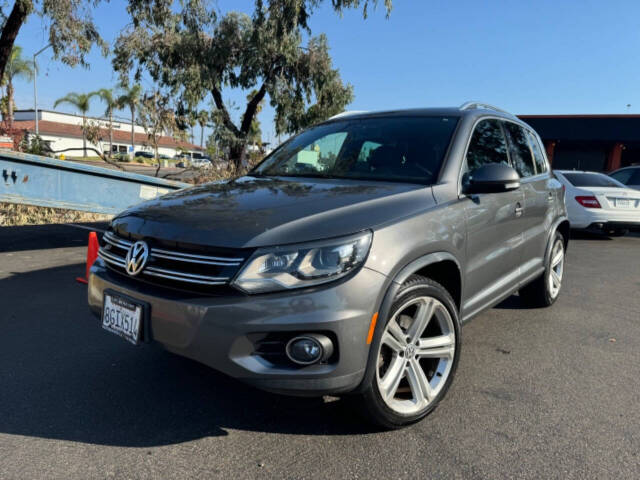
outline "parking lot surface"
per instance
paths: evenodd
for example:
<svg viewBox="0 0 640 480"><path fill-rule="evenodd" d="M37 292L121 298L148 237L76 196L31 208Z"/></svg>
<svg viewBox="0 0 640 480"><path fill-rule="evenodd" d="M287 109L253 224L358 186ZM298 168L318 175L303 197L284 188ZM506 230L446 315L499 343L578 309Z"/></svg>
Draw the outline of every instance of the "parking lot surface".
<svg viewBox="0 0 640 480"><path fill-rule="evenodd" d="M557 303L550 309L524 309L515 295L463 327L463 351L456 378L445 400L425 421L401 431L379 432L363 424L345 400L287 398L254 390L208 368L149 345L135 347L101 329L86 307L86 287L73 280L84 272L87 230L69 226L0 227L0 478L310 478L640 478L640 235L615 238L582 235L570 242L563 290Z"/></svg>

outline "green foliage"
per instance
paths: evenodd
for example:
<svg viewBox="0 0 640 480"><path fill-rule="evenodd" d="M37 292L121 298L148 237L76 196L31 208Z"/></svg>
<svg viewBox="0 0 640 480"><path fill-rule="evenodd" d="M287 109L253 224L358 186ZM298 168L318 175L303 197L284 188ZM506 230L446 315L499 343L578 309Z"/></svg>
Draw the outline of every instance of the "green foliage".
<svg viewBox="0 0 640 480"><path fill-rule="evenodd" d="M74 107L85 117L90 108L90 104L91 98L97 95L97 92L81 93L71 92L65 96L60 98L56 100L53 106L55 108L61 104L68 104Z"/></svg>
<svg viewBox="0 0 640 480"><path fill-rule="evenodd" d="M180 8L173 11L170 0L130 0L129 11L133 20L132 26L121 34L115 44L113 65L125 81L133 71L137 81L145 71L156 81L179 99L182 111L194 111L204 99L211 98L215 107L211 114L215 137L228 148L231 158L240 163L246 145L257 132L254 121L259 107L267 95L276 112L275 124L278 134L295 132L341 111L353 98L353 87L342 82L338 70L333 67L326 38L322 36L311 38L306 47L302 46L302 30L307 24L300 21L300 15L308 15L321 0L274 0L265 5L259 0L253 17L233 11L220 19L205 0L194 0L180 3ZM235 123L223 98L224 88L241 89L251 92L239 120ZM367 6L372 1L331 0L336 10L362 5ZM291 24L292 13L297 19Z"/></svg>
<svg viewBox="0 0 640 480"><path fill-rule="evenodd" d="M267 21L268 16L279 19L277 31L278 35L286 35L300 28L310 31L308 22L315 9L319 7L325 0L256 0L256 9L255 18L258 23ZM331 4L336 12L341 15L345 10L349 9L362 7L364 19L367 18L370 8L378 6L379 0L331 0ZM392 0L384 0L387 17L390 13L392 8Z"/></svg>
<svg viewBox="0 0 640 480"><path fill-rule="evenodd" d="M56 58L71 66L80 65L86 66L86 56L90 51L93 45L97 45L105 56L108 52L108 45L101 37L92 17L92 9L99 4L101 0L20 0L13 2L13 6L10 10L6 2L0 3L0 17L3 27L11 11L19 2L29 15L34 14L44 19L44 23L48 32L48 39L52 46Z"/></svg>
<svg viewBox="0 0 640 480"><path fill-rule="evenodd" d="M84 157L86 157L86 141L88 137L94 143L98 142L99 130L94 124L87 124L86 114L89 112L91 98L99 94L98 92L82 93L71 92L65 96L58 99L54 102L54 108L61 104L68 104L76 108L82 114L83 149Z"/></svg>
<svg viewBox="0 0 640 480"><path fill-rule="evenodd" d="M150 144L154 150L154 155L156 162L158 159L158 142L161 136L165 134L171 134L174 138L184 140L185 133L179 127L176 115L171 103L171 96L156 90L143 97L141 104L139 117L147 135ZM158 162L158 170L160 165Z"/></svg>
<svg viewBox="0 0 640 480"><path fill-rule="evenodd" d="M32 80L35 70L34 65L32 60L23 59L22 54L23 50L21 46L14 45L12 49L1 80L0 81L0 85L5 86L11 84L14 79L21 78L27 80Z"/></svg>
<svg viewBox="0 0 640 480"><path fill-rule="evenodd" d="M10 51L21 28L26 22L30 16L34 14L40 17L43 25L48 34L48 43L52 46L54 57L71 66L80 65L87 67L86 57L95 44L102 49L103 56L108 54L108 45L101 37L92 18L92 10L101 0L15 0L9 9L10 2L0 1L0 19L2 23L2 31L0 35L0 77L3 75L9 61Z"/></svg>
<svg viewBox="0 0 640 480"><path fill-rule="evenodd" d="M32 60L22 59L22 47L14 45L9 56L1 79L0 80L0 85L6 87L6 102L4 103L2 113L4 118L6 118L9 124L10 129L13 125L13 113L15 109L14 92L14 80L21 78L27 80L32 80L35 70Z"/></svg>
<svg viewBox="0 0 640 480"><path fill-rule="evenodd" d="M47 143L39 136L32 135L25 135L20 142L19 147L22 152L38 155L53 157L51 149Z"/></svg>
<svg viewBox="0 0 640 480"><path fill-rule="evenodd" d="M106 117L111 118L113 115L114 110L118 109L120 105L117 98L115 97L112 89L103 88L94 92L104 103L106 107L105 114Z"/></svg>

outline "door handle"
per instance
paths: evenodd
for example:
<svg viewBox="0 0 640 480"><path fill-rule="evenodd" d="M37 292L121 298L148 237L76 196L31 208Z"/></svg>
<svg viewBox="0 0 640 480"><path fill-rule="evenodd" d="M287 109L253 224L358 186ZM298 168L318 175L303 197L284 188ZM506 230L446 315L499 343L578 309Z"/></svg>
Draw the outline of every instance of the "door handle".
<svg viewBox="0 0 640 480"><path fill-rule="evenodd" d="M515 213L516 217L521 217L524 210L519 201L517 204L516 202Z"/></svg>

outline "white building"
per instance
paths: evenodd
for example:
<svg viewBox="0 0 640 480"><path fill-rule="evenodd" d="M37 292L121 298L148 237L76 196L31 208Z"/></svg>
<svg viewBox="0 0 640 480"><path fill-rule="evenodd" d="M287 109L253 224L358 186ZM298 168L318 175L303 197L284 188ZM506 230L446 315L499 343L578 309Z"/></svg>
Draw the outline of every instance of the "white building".
<svg viewBox="0 0 640 480"><path fill-rule="evenodd" d="M63 152L68 156L79 157L83 155L82 116L38 109L38 129L40 137L46 142L54 152L72 148L77 150ZM131 123L114 118L112 127L113 131L113 150L117 153L128 153L141 151L153 153L153 147L143 127L139 125L134 125L134 146L131 141ZM171 157L184 153L192 157L202 156L203 148L188 142L179 141L169 136L161 136L158 142L159 147L158 151L159 155ZM35 135L35 114L34 109L28 110L16 110L14 116L14 128L25 131L29 136ZM101 126L100 133L100 140L97 145L87 141L87 148L92 148L107 154L109 150L109 142L108 121L102 118L87 117L87 122L97 123ZM95 156L94 152L88 149L87 156Z"/></svg>

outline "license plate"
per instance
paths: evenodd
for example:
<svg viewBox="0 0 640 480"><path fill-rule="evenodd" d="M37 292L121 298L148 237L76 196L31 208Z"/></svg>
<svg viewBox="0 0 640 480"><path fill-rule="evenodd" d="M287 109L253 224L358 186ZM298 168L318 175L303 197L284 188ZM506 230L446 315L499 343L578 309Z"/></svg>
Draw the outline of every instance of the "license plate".
<svg viewBox="0 0 640 480"><path fill-rule="evenodd" d="M143 309L142 305L134 303L120 296L106 293L104 295L102 325L104 329L121 337L134 344L138 344L140 337L140 328L142 321L142 315Z"/></svg>
<svg viewBox="0 0 640 480"><path fill-rule="evenodd" d="M631 200L627 199L618 198L617 200L616 198L616 207L621 208L631 208Z"/></svg>

